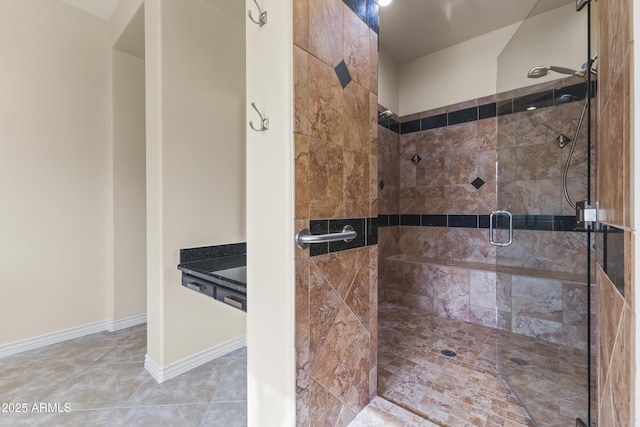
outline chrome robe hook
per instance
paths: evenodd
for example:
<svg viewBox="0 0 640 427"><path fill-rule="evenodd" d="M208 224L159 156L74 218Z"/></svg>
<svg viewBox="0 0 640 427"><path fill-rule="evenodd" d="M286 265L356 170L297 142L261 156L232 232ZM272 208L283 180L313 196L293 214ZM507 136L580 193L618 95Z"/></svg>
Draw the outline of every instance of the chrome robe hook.
<svg viewBox="0 0 640 427"><path fill-rule="evenodd" d="M257 0L254 0L254 2L258 8L259 18L258 20L255 20L252 15L251 10L248 11L248 15L250 19L261 27L267 23L267 12L262 10L259 4L258 4Z"/></svg>
<svg viewBox="0 0 640 427"><path fill-rule="evenodd" d="M265 117L262 116L262 115L256 106L252 101L251 105L255 110L259 116L260 118L260 128L256 128L251 120L249 123L250 127L255 131L257 132L261 132L265 131L269 129L269 119Z"/></svg>

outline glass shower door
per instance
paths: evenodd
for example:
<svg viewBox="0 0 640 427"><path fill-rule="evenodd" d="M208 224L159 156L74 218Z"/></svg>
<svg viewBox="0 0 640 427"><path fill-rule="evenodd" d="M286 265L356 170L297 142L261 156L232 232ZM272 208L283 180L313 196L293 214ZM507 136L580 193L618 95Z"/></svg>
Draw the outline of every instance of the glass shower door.
<svg viewBox="0 0 640 427"><path fill-rule="evenodd" d="M575 211L565 196L565 188L572 202L588 199L591 160L588 133L587 78L580 69L588 56L586 9L578 14L572 1L560 7L550 0L540 0L515 33L498 59L498 78L496 172L496 209L491 222L491 238L496 251L497 335L497 357L499 370L538 426L575 426L577 418L588 425L589 329L589 233L576 230Z"/></svg>

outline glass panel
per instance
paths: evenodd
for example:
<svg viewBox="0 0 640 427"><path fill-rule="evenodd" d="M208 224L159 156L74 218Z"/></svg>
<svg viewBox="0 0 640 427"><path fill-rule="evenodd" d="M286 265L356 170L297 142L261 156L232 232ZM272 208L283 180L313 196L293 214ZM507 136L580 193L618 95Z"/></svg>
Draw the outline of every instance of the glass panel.
<svg viewBox="0 0 640 427"><path fill-rule="evenodd" d="M588 354L589 290L588 233L575 230L575 211L571 204L588 198L589 152L587 109L587 80L581 67L588 57L587 34L587 9L576 13L574 1L540 0L519 27L498 59L498 132L496 190L497 209L512 213L513 243L496 247L497 270L498 320L497 358L498 368L537 424L541 426L576 426L576 419L588 421ZM502 215L496 225L495 240L507 243L509 225ZM565 200L565 187L571 200Z"/></svg>

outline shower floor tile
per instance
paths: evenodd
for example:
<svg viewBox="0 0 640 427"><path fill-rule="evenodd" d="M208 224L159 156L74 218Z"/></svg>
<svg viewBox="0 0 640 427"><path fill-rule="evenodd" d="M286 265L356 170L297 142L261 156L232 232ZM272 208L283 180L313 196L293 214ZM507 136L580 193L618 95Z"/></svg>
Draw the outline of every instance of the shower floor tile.
<svg viewBox="0 0 640 427"><path fill-rule="evenodd" d="M502 426L532 426L536 425L496 368L496 330L491 328L441 317L401 306L385 303L379 306L379 338L378 395L437 424L448 427L477 426L485 427ZM545 420L538 420L538 425L545 427L575 425L575 419L563 414L576 413L565 409L571 405L570 399L558 399L552 396L555 405L563 405L563 409L551 415L545 409ZM520 350L525 348L534 353L530 342L515 345L520 336L510 333L509 342ZM531 370L527 379L527 384L545 384L535 378L536 372ZM456 357L446 357L440 350L451 350L457 353ZM568 384L576 379L566 374L562 380ZM550 350L546 342L542 350L548 355ZM530 352L526 358L544 358L544 355L533 356ZM549 395L545 389L539 389L539 395ZM540 376L549 375L547 371L540 369ZM563 358L563 363L574 363ZM576 372L583 370L576 367Z"/></svg>

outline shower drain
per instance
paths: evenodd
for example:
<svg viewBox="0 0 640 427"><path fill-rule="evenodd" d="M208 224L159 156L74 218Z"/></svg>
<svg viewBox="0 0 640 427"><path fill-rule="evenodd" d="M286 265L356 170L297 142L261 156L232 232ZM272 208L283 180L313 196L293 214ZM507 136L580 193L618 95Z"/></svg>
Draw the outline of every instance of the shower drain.
<svg viewBox="0 0 640 427"><path fill-rule="evenodd" d="M520 358L515 358L510 358L510 360L515 364L521 366L527 366L529 363L525 360Z"/></svg>
<svg viewBox="0 0 640 427"><path fill-rule="evenodd" d="M454 357L458 354L455 351L447 349L443 349L445 350L441 350L441 354L447 357Z"/></svg>

